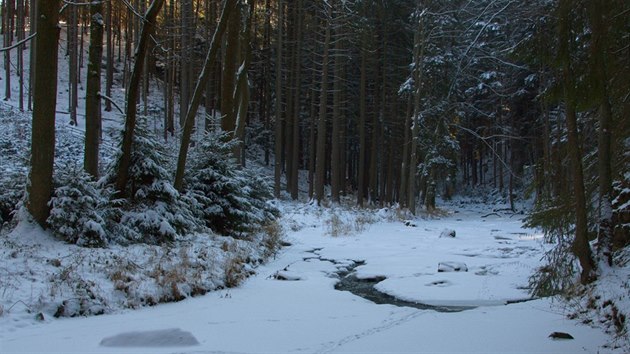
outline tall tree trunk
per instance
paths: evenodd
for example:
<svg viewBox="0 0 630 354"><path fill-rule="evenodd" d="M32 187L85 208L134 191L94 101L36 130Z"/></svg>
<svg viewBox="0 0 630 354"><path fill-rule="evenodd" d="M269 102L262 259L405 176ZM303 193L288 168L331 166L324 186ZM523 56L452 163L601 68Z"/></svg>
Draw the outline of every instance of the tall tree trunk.
<svg viewBox="0 0 630 354"><path fill-rule="evenodd" d="M19 96L18 103L20 111L24 111L24 63L23 56L24 44L20 44L17 49L17 71L19 83ZM24 40L25 36L25 23L24 19L25 17L24 0L17 0L17 16L16 26L17 38L18 42Z"/></svg>
<svg viewBox="0 0 630 354"><path fill-rule="evenodd" d="M322 66L321 76L322 80L320 91L319 116L317 134L316 170L315 181L315 196L319 206L325 197L325 190L326 154L326 122L328 102L328 70L329 48L331 37L331 28L330 19L326 24L324 41L323 45ZM332 7L328 5L328 19L332 18Z"/></svg>
<svg viewBox="0 0 630 354"><path fill-rule="evenodd" d="M357 203L361 208L364 204L365 192L365 182L366 178L365 173L366 151L367 153L366 136L367 94L367 54L365 35L362 39L361 57L359 105L359 151Z"/></svg>
<svg viewBox="0 0 630 354"><path fill-rule="evenodd" d="M424 41L424 33L423 18L418 18L418 27L415 32L414 37L414 47L413 56L414 60L413 79L414 77L413 108L411 146L409 171L407 204L411 213L416 214L416 195L417 155L417 148L419 135L420 121L420 111L421 87L423 79L423 65L425 44Z"/></svg>
<svg viewBox="0 0 630 354"><path fill-rule="evenodd" d="M300 108L301 86L301 58L303 17L302 12L303 4L303 0L298 0L297 5L297 23L296 46L295 50L294 73L295 76L294 81L294 97L293 102L294 110L293 114L294 118L294 122L292 135L293 139L289 143L293 152L291 164L293 169L292 178L289 184L289 191L293 200L297 200L299 192L298 187L299 178L300 144Z"/></svg>
<svg viewBox="0 0 630 354"><path fill-rule="evenodd" d="M331 141L332 145L331 158L331 198L334 203L339 203L340 199L340 180L342 176L341 156L342 152L341 147L341 138L340 134L341 126L340 118L341 92L341 81L344 79L341 77L342 65L341 60L342 41L339 37L340 26L337 25L335 29L336 33L335 40L334 66L333 99L332 126L332 137Z"/></svg>
<svg viewBox="0 0 630 354"><path fill-rule="evenodd" d="M223 131L231 134L235 131L236 123L236 110L234 93L237 79L236 77L238 65L241 63L240 59L241 55L240 46L241 16L232 16L229 21L227 30L226 47L223 65L222 78L221 101L221 127Z"/></svg>
<svg viewBox="0 0 630 354"><path fill-rule="evenodd" d="M9 47L12 42L12 26L11 28L13 9L13 0L3 0L3 29L4 47ZM11 54L8 50L4 52L5 66L5 96L4 100L7 101L11 99Z"/></svg>
<svg viewBox="0 0 630 354"><path fill-rule="evenodd" d="M177 169L174 183L174 187L180 192L183 188L183 181L187 156L195 119L208 80L212 71L219 47L219 43L225 31L230 18L237 5L240 0L226 0L224 6L219 23L214 34L199 78L194 89L190 105L187 109L187 116L185 119L184 126L177 164Z"/></svg>
<svg viewBox="0 0 630 354"><path fill-rule="evenodd" d="M404 124L403 128L404 132L403 145L402 159L401 168L401 175L399 195L399 200L401 208L407 207L407 198L408 180L410 164L409 159L410 136L411 126L412 103L412 99L413 95L409 94L407 101L407 107L406 111Z"/></svg>
<svg viewBox="0 0 630 354"><path fill-rule="evenodd" d="M96 1L90 6L91 22L90 26L91 30L90 36L89 57L87 75L86 107L85 114L86 123L84 165L85 170L96 179L98 178L99 152L99 146L101 134L101 104L100 100L101 80L101 65L103 49L103 32L104 28L103 7L103 3Z"/></svg>
<svg viewBox="0 0 630 354"><path fill-rule="evenodd" d="M29 110L33 108L33 98L35 78L35 69L34 64L36 60L36 46L37 40L32 40L31 44L29 70L29 76L28 99L28 108ZM30 35L36 34L37 29L37 16L38 10L37 6L38 0L31 0L30 15Z"/></svg>
<svg viewBox="0 0 630 354"><path fill-rule="evenodd" d="M284 10L283 0L278 0L277 9L278 22L277 27L278 32L277 37L276 62L275 67L276 71L275 94L275 129L274 170L274 194L276 198L280 198L281 188L282 162L283 141L282 126L282 50L283 46Z"/></svg>
<svg viewBox="0 0 630 354"><path fill-rule="evenodd" d="M118 197L124 197L129 175L129 169L131 162L131 156L133 144L134 129L136 124L138 93L139 87L149 43L150 37L153 33L156 19L164 3L164 0L154 0L144 16L144 22L136 51L134 68L131 75L126 97L126 114L121 147L122 151L118 167L117 176L115 186Z"/></svg>
<svg viewBox="0 0 630 354"><path fill-rule="evenodd" d="M560 0L559 5L560 12L559 25L560 52L558 56L561 62L567 126L568 146L568 152L573 174L573 192L575 200L576 232L572 248L579 261L582 268L581 279L583 284L589 283L596 279L594 262L588 238L586 203L582 162L581 141L579 136L577 124L576 103L577 96L575 78L571 61L571 45L573 41L573 36L571 28L571 11L574 7L571 0Z"/></svg>
<svg viewBox="0 0 630 354"><path fill-rule="evenodd" d="M181 20L181 47L180 70L180 126L184 126L188 108L190 101L190 95L192 76L192 59L193 53L192 49L194 38L193 39L194 34L192 30L192 23L193 11L192 0L182 0L180 12Z"/></svg>
<svg viewBox="0 0 630 354"><path fill-rule="evenodd" d="M69 97L68 108L70 115L70 124L76 126L77 124L78 84L78 24L78 11L77 6L69 6L69 14L70 20L67 25L68 45L68 60L69 68L68 72L69 76Z"/></svg>
<svg viewBox="0 0 630 354"><path fill-rule="evenodd" d="M242 33L241 38L242 64L239 68L237 76L237 86L235 92L236 112L236 117L235 128L233 138L238 140L234 153L234 157L240 162L241 166L245 166L245 127L247 122L250 97L249 77L248 72L251 64L252 56L250 43L251 39L251 32L252 24L256 2L255 0L250 0L247 21Z"/></svg>
<svg viewBox="0 0 630 354"><path fill-rule="evenodd" d="M46 221L49 215L49 207L48 203L53 193L53 172L55 141L55 117L57 90L58 43L59 30L58 23L60 0L37 0L37 36L35 40L37 48L37 52L33 66L35 70L34 96L31 150L31 164L30 179L27 189L28 194L27 209L40 226L46 227Z"/></svg>
<svg viewBox="0 0 630 354"><path fill-rule="evenodd" d="M608 33L607 26L609 10L609 1L601 0L592 0L588 2L592 36L591 53L591 67L594 84L594 94L599 104L599 132L598 143L600 215L598 239L598 250L599 258L612 266L613 227L612 220L612 198L611 137L612 111L608 89L607 55L608 47L607 42Z"/></svg>
<svg viewBox="0 0 630 354"><path fill-rule="evenodd" d="M105 25L107 49L106 52L107 57L106 80L106 96L111 97L113 83L114 73L114 50L112 22L113 10L113 3L108 0L107 5ZM105 109L107 112L111 111L112 107L110 100L106 100Z"/></svg>

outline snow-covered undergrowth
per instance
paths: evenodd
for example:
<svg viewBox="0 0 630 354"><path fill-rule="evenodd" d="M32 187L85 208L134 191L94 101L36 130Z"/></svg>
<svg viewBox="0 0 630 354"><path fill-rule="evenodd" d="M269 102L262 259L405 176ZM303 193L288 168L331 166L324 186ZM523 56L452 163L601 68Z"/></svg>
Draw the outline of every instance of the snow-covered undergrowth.
<svg viewBox="0 0 630 354"><path fill-rule="evenodd" d="M51 211L46 232L34 225L25 212L18 212L25 191L30 135L30 116L2 105L0 111L0 192L0 260L0 314L37 318L93 315L114 312L122 308L134 308L179 300L218 289L236 286L266 259L277 251L283 230L274 220L278 211L268 200L271 195L269 184L259 178L247 179L250 172L236 168L228 150L212 151L214 159L204 165L205 176L211 175L216 179L197 181L187 191L179 192L171 186L173 158L147 131L139 128L137 149L144 149L132 163L129 199L113 199L110 177L114 171L111 140L101 151L103 166L110 165L110 173L100 181L95 181L83 171L83 133L75 127L61 123L57 125L55 173L55 192L50 204Z"/></svg>
<svg viewBox="0 0 630 354"><path fill-rule="evenodd" d="M260 246L266 242L273 243L260 233L250 242L229 237L206 234L192 235L188 240L169 246L158 246L142 244L126 246L112 246L108 248L85 248L60 242L37 226L23 221L16 229L0 238L0 256L3 261L0 267L0 307L5 316L16 318L44 319L50 317L69 317L112 313L124 308L134 308L166 302L178 301L191 296L201 295L213 290L236 286L269 256L270 249Z"/></svg>
<svg viewBox="0 0 630 354"><path fill-rule="evenodd" d="M614 268L610 268L604 265L596 282L587 286L578 286L565 297L569 312L568 317L579 320L586 324L602 327L612 338L611 346L622 348L630 353L630 248L627 247L616 254L614 262Z"/></svg>

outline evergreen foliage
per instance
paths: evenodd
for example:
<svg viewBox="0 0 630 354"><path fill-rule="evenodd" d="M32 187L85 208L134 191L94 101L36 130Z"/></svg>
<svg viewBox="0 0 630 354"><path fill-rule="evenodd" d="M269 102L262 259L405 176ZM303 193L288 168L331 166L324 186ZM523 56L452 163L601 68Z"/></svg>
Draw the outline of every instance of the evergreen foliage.
<svg viewBox="0 0 630 354"><path fill-rule="evenodd" d="M192 152L190 171L186 179L187 193L191 199L195 200L198 208L197 214L207 227L221 234L228 235L237 235L243 232L251 231L258 225L266 224L277 216L277 210L266 202L274 196L271 186L259 173L240 168L232 156L233 147L239 142L227 139L227 134L215 133L207 133Z"/></svg>
<svg viewBox="0 0 630 354"><path fill-rule="evenodd" d="M0 123L5 129L0 130L0 169L0 206L0 225L11 220L17 205L23 198L28 170L28 141L24 138L30 134L30 125L28 124L28 118L11 110L0 109Z"/></svg>
<svg viewBox="0 0 630 354"><path fill-rule="evenodd" d="M54 195L50 201L51 211L47 222L54 235L67 242L85 247L103 247L108 244L107 227L106 222L110 208L109 190L102 190L80 166L68 165L59 172L56 177L56 187Z"/></svg>
<svg viewBox="0 0 630 354"><path fill-rule="evenodd" d="M136 242L155 244L174 241L177 236L182 236L198 229L199 225L191 208L190 200L176 191L171 183L173 177L166 168L169 164L167 159L168 155L163 145L157 143L150 133L145 124L141 123L136 127L129 171L129 180L125 193L129 198L121 202L117 212L116 223L113 234L116 235L116 240L123 243ZM112 185L116 179L114 175L120 158L120 154L115 157L113 165L103 180L104 185Z"/></svg>

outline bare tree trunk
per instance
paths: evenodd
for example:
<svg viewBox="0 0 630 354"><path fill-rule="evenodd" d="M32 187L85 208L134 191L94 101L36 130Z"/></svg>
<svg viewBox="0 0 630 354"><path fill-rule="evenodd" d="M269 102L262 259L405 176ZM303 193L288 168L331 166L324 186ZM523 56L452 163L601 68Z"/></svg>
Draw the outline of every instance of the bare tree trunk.
<svg viewBox="0 0 630 354"><path fill-rule="evenodd" d="M24 63L23 56L24 44L20 44L17 49L17 71L19 83L19 98L18 103L20 111L24 111ZM24 40L25 36L25 23L24 19L25 17L24 0L17 0L17 20L16 24L17 38L18 42Z"/></svg>
<svg viewBox="0 0 630 354"><path fill-rule="evenodd" d="M240 34L241 19L240 16L232 16L228 24L225 55L223 64L221 98L221 127L223 131L232 134L234 133L236 125L236 115L237 111L234 94L237 78L237 66L241 63L240 59L241 55L239 38Z"/></svg>
<svg viewBox="0 0 630 354"><path fill-rule="evenodd" d="M27 209L40 226L46 227L46 221L49 215L49 207L48 203L53 193L53 173L55 142L55 118L57 87L58 41L59 31L58 22L60 1L50 0L37 0L37 36L35 40L37 47L37 54L32 67L36 70L33 94L34 98L32 130L31 161L30 181L27 185Z"/></svg>
<svg viewBox="0 0 630 354"><path fill-rule="evenodd" d="M367 147L366 144L366 121L367 109L366 104L367 96L366 92L367 80L367 50L365 49L366 41L363 37L362 41L363 43L361 50L361 66L359 103L360 107L359 118L359 149L358 176L357 204L362 207L364 203L365 193L365 164Z"/></svg>
<svg viewBox="0 0 630 354"><path fill-rule="evenodd" d="M581 279L583 284L589 283L596 279L595 266L588 238L586 203L582 164L581 141L578 133L576 111L576 101L577 95L570 55L572 39L571 23L571 11L573 7L572 0L560 0L560 19L559 28L560 50L559 57L562 67L562 80L563 78L568 142L568 152L573 174L573 192L575 200L576 233L573 245L573 251L577 257L582 268Z"/></svg>
<svg viewBox="0 0 630 354"><path fill-rule="evenodd" d="M190 95L192 76L192 57L193 34L191 30L193 13L192 0L182 0L180 12L181 20L181 29L182 33L181 38L180 75L180 127L184 126L188 108L190 101Z"/></svg>
<svg viewBox="0 0 630 354"><path fill-rule="evenodd" d="M404 132L403 145L402 161L401 166L401 179L400 184L399 197L400 207L403 208L407 206L407 198L408 180L410 164L409 158L410 136L411 126L412 104L412 99L413 95L410 94L407 100L407 106L404 125L403 128Z"/></svg>
<svg viewBox="0 0 630 354"><path fill-rule="evenodd" d="M69 97L68 108L70 115L70 124L76 126L77 124L78 84L78 60L77 62L78 54L78 11L77 6L70 6L68 10L70 19L67 25L68 47L69 79Z"/></svg>
<svg viewBox="0 0 630 354"><path fill-rule="evenodd" d="M308 176L309 186L308 194L309 200L312 200L314 196L315 178L316 147L316 102L317 93L315 80L316 80L314 72L311 76L310 100L309 115L310 119L309 130L309 144L308 142L309 150L309 172Z"/></svg>
<svg viewBox="0 0 630 354"><path fill-rule="evenodd" d="M274 194L276 198L280 198L281 188L282 162L281 154L282 155L283 140L282 127L282 50L283 46L284 8L283 0L278 0L277 8L278 16L277 51L276 55L277 57L275 66L276 70L275 95L276 95L275 110L275 145L274 168Z"/></svg>
<svg viewBox="0 0 630 354"><path fill-rule="evenodd" d="M3 0L3 36L4 40L3 43L4 47L9 47L12 43L12 33L11 22L13 11L13 0ZM7 101L11 99L11 56L10 51L4 51L5 67L5 96L4 100Z"/></svg>
<svg viewBox="0 0 630 354"><path fill-rule="evenodd" d="M145 15L145 19L140 36L136 52L134 68L131 75L126 97L126 117L121 148L122 152L119 162L115 187L117 191L118 197L124 197L128 180L133 142L134 131L136 123L138 94L139 86L148 49L149 41L154 29L156 19L162 7L164 0L154 0Z"/></svg>
<svg viewBox="0 0 630 354"><path fill-rule="evenodd" d="M329 48L331 37L331 26L330 21L327 21L323 46L322 65L322 82L320 90L319 115L317 134L316 172L315 179L315 196L319 206L325 197L325 183L326 161L326 127L328 88L328 70ZM331 19L333 10L331 6L328 6L328 19Z"/></svg>
<svg viewBox="0 0 630 354"><path fill-rule="evenodd" d="M297 27L294 69L295 80L294 99L294 110L293 114L294 118L294 122L292 135L293 139L287 144L291 144L291 149L293 152L291 165L293 169L291 181L289 183L289 191L293 200L298 200L299 163L300 141L300 108L301 86L301 54L302 32L302 25L303 19L302 12L303 0L298 0L297 7Z"/></svg>
<svg viewBox="0 0 630 354"><path fill-rule="evenodd" d="M107 57L106 80L106 96L111 97L112 91L113 82L114 74L114 55L113 40L112 19L113 5L111 1L107 1L107 5L105 25L107 49L106 52ZM105 109L107 112L111 111L112 107L110 100L106 100Z"/></svg>
<svg viewBox="0 0 630 354"><path fill-rule="evenodd" d="M35 75L35 70L34 66L36 55L36 39L31 42L30 54L29 73L28 102L27 106L30 111L33 107L33 101L32 103L34 89ZM37 29L37 17L36 15L38 11L37 6L37 0L30 0L30 33L28 34L32 35L36 33Z"/></svg>
<svg viewBox="0 0 630 354"><path fill-rule="evenodd" d="M608 81L609 74L606 69L607 61L608 40L607 19L610 2L601 0L592 0L588 2L592 36L591 55L593 75L595 83L594 94L599 102L599 123L598 154L600 213L598 240L598 254L601 261L605 261L611 267L613 260L613 230L614 226L612 220L612 166L611 159L612 155L611 148L612 109L609 96Z"/></svg>
<svg viewBox="0 0 630 354"><path fill-rule="evenodd" d="M253 19L256 1L250 0L247 22L243 30L241 37L242 64L239 68L237 76L237 86L235 91L236 113L236 117L235 128L233 138L239 141L234 152L234 157L239 161L242 166L245 166L245 128L247 121L250 96L250 92L248 72L251 62L251 49L250 44L252 23Z"/></svg>
<svg viewBox="0 0 630 354"><path fill-rule="evenodd" d="M219 47L220 40L225 32L231 13L236 7L238 0L226 0L219 24L216 29L199 78L196 84L191 101L190 106L186 111L188 112L184 123L184 127L178 159L177 168L175 179L174 186L180 192L183 188L183 181L186 163L187 155L196 115L208 80L210 76Z"/></svg>
<svg viewBox="0 0 630 354"><path fill-rule="evenodd" d="M340 132L341 128L340 107L341 103L340 99L341 83L342 80L341 75L342 67L341 58L342 42L337 33L336 32L335 45L334 81L333 84L333 103L332 126L332 138L331 167L331 198L334 203L339 203L340 199L340 180L342 177L342 166L340 165L341 153L342 153L341 149ZM336 26L335 31L337 32L341 29Z"/></svg>
<svg viewBox="0 0 630 354"><path fill-rule="evenodd" d="M99 165L99 149L101 133L101 104L100 100L101 80L101 69L104 24L103 11L103 3L98 1L93 3L90 7L91 21L91 26L88 67L87 74L86 109L85 114L86 123L84 165L85 170L97 180L99 173L98 169Z"/></svg>
<svg viewBox="0 0 630 354"><path fill-rule="evenodd" d="M417 148L420 124L420 112L421 86L423 78L423 62L425 45L424 40L424 31L423 20L421 17L418 21L418 27L414 35L414 67L413 71L414 85L414 89L412 126L411 147L408 184L408 192L407 201L410 212L416 214L416 195L417 155Z"/></svg>

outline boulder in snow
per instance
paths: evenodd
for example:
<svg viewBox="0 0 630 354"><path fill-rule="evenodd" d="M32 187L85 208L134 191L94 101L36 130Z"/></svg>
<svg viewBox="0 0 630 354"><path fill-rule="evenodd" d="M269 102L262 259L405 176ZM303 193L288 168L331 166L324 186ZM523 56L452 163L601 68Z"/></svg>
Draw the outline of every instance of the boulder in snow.
<svg viewBox="0 0 630 354"><path fill-rule="evenodd" d="M445 229L441 232L440 237L440 238L445 237L455 238L456 236L456 231L451 229Z"/></svg>
<svg viewBox="0 0 630 354"><path fill-rule="evenodd" d="M461 262L440 262L438 265L438 272L467 272L468 268L466 264Z"/></svg>
<svg viewBox="0 0 630 354"><path fill-rule="evenodd" d="M571 335L567 333L563 332L552 332L548 337L553 339L570 340L575 338Z"/></svg>

